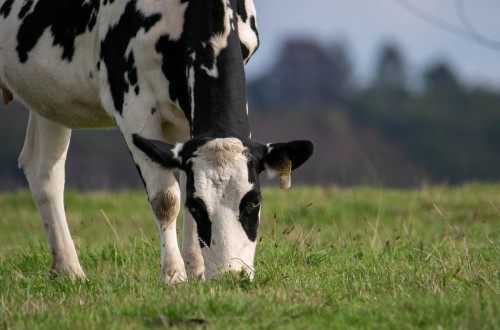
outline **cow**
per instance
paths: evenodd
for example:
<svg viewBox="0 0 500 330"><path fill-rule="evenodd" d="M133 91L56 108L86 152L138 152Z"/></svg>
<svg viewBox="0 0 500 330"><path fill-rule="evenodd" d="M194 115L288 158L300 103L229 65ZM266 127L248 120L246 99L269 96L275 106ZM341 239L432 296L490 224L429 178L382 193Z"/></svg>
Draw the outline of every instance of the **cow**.
<svg viewBox="0 0 500 330"><path fill-rule="evenodd" d="M254 277L254 259L262 200L258 176L262 172L279 174L281 188L290 187L290 172L304 163L313 154L313 143L307 140L263 144L252 140L249 127L244 66L259 45L255 6L250 0L0 0L0 84L6 104L15 96L30 110L25 141L19 159L19 166L23 169L45 230L52 258L51 273L85 279L67 223L64 207L65 161L72 129L119 127L145 186L148 199L159 229L161 254L160 279L170 285L192 279L210 280L225 272ZM182 253L177 242L176 219L183 200L185 208ZM180 173L179 183L174 176L178 169Z"/></svg>

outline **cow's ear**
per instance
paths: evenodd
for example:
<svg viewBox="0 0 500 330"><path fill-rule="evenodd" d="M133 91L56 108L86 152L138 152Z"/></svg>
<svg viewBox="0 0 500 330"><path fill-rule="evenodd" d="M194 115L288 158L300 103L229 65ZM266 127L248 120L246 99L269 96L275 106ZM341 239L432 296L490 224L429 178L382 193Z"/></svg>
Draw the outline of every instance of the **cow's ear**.
<svg viewBox="0 0 500 330"><path fill-rule="evenodd" d="M169 169L180 168L182 164L182 160L179 154L182 146L176 145L176 146L160 141L147 139L137 134L133 134L133 141L134 145L146 154L153 162L157 163L163 167Z"/></svg>
<svg viewBox="0 0 500 330"><path fill-rule="evenodd" d="M293 141L286 143L267 144L267 153L264 159L264 166L267 172L272 175L276 173L280 175L280 187L283 189L288 189L291 185L291 172L300 166L310 158L314 150L313 142L301 140L302 141Z"/></svg>

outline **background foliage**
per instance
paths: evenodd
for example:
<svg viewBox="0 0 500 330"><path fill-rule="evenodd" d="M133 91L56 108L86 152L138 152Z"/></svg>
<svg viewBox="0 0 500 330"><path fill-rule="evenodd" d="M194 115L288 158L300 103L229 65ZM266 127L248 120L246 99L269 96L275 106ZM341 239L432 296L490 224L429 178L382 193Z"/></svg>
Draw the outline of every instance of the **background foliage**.
<svg viewBox="0 0 500 330"><path fill-rule="evenodd" d="M312 139L316 145L316 152L311 161L298 171L293 181L303 183L349 185L364 184L406 187L434 183L455 184L470 181L499 181L500 175L500 90L490 87L469 85L461 81L460 74L446 61L439 61L423 68L415 68L408 64L402 50L395 44L388 43L381 46L378 57L374 59L373 78L368 81L359 81L355 75L347 42L335 41L331 43L320 42L310 38L294 38L285 42L273 65L264 74L249 81L248 88L251 124L254 138L263 142L276 142L294 139ZM74 131L68 159L68 186L87 189L141 187L140 181L121 136L116 130L100 131ZM0 191L26 186L25 179L17 167L17 156L21 150L27 119L27 111L16 104L0 109L0 130L3 141L0 147Z"/></svg>

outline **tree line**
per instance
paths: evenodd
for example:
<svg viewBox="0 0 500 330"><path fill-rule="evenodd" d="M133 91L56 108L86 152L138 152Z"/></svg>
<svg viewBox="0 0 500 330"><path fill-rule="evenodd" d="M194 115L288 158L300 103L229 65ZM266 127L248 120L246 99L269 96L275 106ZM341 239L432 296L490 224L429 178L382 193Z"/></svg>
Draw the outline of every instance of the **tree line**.
<svg viewBox="0 0 500 330"><path fill-rule="evenodd" d="M445 61L437 61L419 71L409 66L401 48L395 43L383 44L375 61L373 78L361 83L355 77L355 66L351 60L348 45L343 42L322 43L312 39L294 38L285 42L275 61L264 74L249 81L248 86L251 125L254 138L262 142L277 142L295 139L312 139L316 145L316 151L312 159L293 175L294 183L311 184L416 186L428 183L457 184L468 181L500 181L500 91L491 87L478 86L462 82L458 71ZM120 134L115 130L74 131L67 162L67 186L84 189L116 189L129 187L140 188L142 184ZM0 132L2 139L0 150L0 190L9 190L27 186L23 174L17 167L17 158L22 146L27 120L27 111L17 104L0 107Z"/></svg>
<svg viewBox="0 0 500 330"><path fill-rule="evenodd" d="M448 62L443 60L432 63L419 72L409 67L402 51L397 44L389 43L382 45L373 69L373 78L363 84L357 83L353 75L354 70L346 43L336 42L329 46L310 39L292 39L285 43L281 52L271 70L249 84L250 103L255 111L272 116L278 113L302 113L305 120L321 120L325 133L320 139L330 139L329 143L321 142L327 147L317 161L322 164L321 158L327 157L335 168L335 157L323 156L329 152L338 154L340 159L353 158L344 165L351 168L356 161L365 163L356 174L344 168L352 177L339 177L339 170L329 171L326 181L354 184L372 183L404 186L433 182L453 184L474 180L485 181L496 181L500 179L500 91L490 87L468 84L461 81L459 74ZM345 140L344 146L329 147L342 130L351 132L350 137L366 147L364 151L347 150L353 143ZM373 172L368 181L365 176L369 171ZM342 119L338 122L327 119L333 117Z"/></svg>

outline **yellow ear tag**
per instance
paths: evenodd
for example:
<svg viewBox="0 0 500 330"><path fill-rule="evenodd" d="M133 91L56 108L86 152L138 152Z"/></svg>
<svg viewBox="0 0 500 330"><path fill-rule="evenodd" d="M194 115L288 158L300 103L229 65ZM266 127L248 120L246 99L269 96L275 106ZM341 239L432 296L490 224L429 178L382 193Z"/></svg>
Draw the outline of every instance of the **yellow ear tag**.
<svg viewBox="0 0 500 330"><path fill-rule="evenodd" d="M290 189L291 185L291 180L292 162L286 158L286 162L284 167L279 170L280 178L280 188L284 190Z"/></svg>

